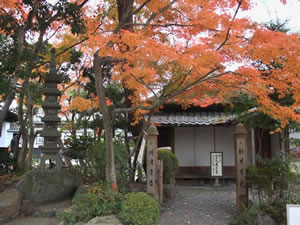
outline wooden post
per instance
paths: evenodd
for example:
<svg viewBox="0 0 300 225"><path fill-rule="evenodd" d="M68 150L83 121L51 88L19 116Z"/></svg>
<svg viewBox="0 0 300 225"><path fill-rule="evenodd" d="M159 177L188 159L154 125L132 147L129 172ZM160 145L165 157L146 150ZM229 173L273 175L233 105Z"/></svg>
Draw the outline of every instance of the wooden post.
<svg viewBox="0 0 300 225"><path fill-rule="evenodd" d="M159 200L162 205L163 201L163 160L158 160L158 179L159 195Z"/></svg>
<svg viewBox="0 0 300 225"><path fill-rule="evenodd" d="M158 163L157 162L157 139L158 133L157 129L155 125L151 124L147 131L147 136L148 134L147 141L147 193L152 194L155 199L159 200L158 190L158 186L157 177L158 177L157 170Z"/></svg>
<svg viewBox="0 0 300 225"><path fill-rule="evenodd" d="M247 138L247 131L243 124L239 123L235 128L234 134L235 138L235 149L236 171L236 201L237 209L240 211L246 207L248 206L248 192L246 180L246 176L248 163L248 159Z"/></svg>

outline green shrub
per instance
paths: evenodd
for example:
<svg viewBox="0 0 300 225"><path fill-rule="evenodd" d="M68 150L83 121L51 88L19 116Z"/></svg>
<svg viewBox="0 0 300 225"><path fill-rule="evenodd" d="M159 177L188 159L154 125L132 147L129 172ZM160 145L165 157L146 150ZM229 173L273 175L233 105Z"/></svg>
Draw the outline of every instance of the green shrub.
<svg viewBox="0 0 300 225"><path fill-rule="evenodd" d="M300 204L300 196L295 187L297 180L296 174L292 170L290 162L283 155L282 159L259 159L256 167L252 166L248 167L247 178L247 184L248 184L254 206L250 206L241 213L238 214L232 224L247 225L256 224L253 222L256 218L255 213L258 210L262 214L267 214L278 224L286 224L286 204Z"/></svg>
<svg viewBox="0 0 300 225"><path fill-rule="evenodd" d="M175 154L170 151L166 150L159 150L158 153L158 158L159 160L163 160L163 181L165 184L169 184L175 180L175 177L178 170L179 165L178 164L178 160Z"/></svg>
<svg viewBox="0 0 300 225"><path fill-rule="evenodd" d="M160 214L160 207L159 203L150 196L147 194L143 192L137 192L135 193L129 193L125 195L125 199L123 201L121 205L121 211L120 215L122 219L132 225L153 225L158 223L159 222Z"/></svg>
<svg viewBox="0 0 300 225"><path fill-rule="evenodd" d="M0 149L0 175L5 174L9 172L11 172L12 168L16 166L16 158L14 157L10 157L10 154L7 149Z"/></svg>
<svg viewBox="0 0 300 225"><path fill-rule="evenodd" d="M63 213L60 217L63 221L69 225L75 224L76 222L81 221L85 222L96 216L102 216L112 214L118 214L120 210L120 204L122 200L122 196L118 193L117 193L111 188L111 184L102 182L103 183L98 183L94 185L88 189L88 193L76 196L72 203L73 203L72 210L71 212Z"/></svg>
<svg viewBox="0 0 300 225"><path fill-rule="evenodd" d="M296 174L292 171L290 161L285 159L266 159L257 161L259 166L255 167L252 166L248 167L247 182L253 195L259 203L267 203L271 204L283 201L288 203L294 199L293 195L295 186L296 178Z"/></svg>
<svg viewBox="0 0 300 225"><path fill-rule="evenodd" d="M93 144L93 138L88 136L81 136L78 138L75 136L71 136L71 140L70 138L68 143L67 146L67 147L64 152L64 155L74 159L85 159L88 150Z"/></svg>
<svg viewBox="0 0 300 225"><path fill-rule="evenodd" d="M86 159L89 164L88 165L92 171L91 172L94 176L102 180L105 180L106 157L106 151L105 142L101 141L98 141L88 149ZM128 153L122 141L116 140L115 139L114 144L115 166L118 186L119 190L124 186L126 186L129 178L129 174Z"/></svg>
<svg viewBox="0 0 300 225"><path fill-rule="evenodd" d="M252 205L247 208L246 208L241 212L237 212L237 213L234 217L233 221L229 224L234 225L257 225L256 220L256 218L260 211L260 209L259 205L255 204L253 205Z"/></svg>

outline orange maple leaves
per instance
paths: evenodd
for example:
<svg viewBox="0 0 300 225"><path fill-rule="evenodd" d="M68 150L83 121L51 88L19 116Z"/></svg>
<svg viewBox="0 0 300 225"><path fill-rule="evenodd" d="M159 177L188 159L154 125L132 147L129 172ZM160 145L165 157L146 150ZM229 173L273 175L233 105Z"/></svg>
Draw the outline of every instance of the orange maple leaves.
<svg viewBox="0 0 300 225"><path fill-rule="evenodd" d="M70 110L78 110L80 112L89 111L87 110L98 108L99 106L97 102L93 102L89 99L86 99L82 97L78 96L77 96L72 100L71 105L67 108Z"/></svg>
<svg viewBox="0 0 300 225"><path fill-rule="evenodd" d="M253 1L245 0L240 3L235 0L224 1L210 0L179 0L173 4L169 1L163 0L151 1L133 15L133 21L126 30L115 30L122 21L118 17L118 9L115 1L111 0L97 3L96 10L86 15L87 23L87 33L77 39L89 38L83 45L87 55L97 50L100 57L110 56L115 60L112 75L113 81L122 84L133 91L131 98L133 105L146 105L157 97L165 97L192 84L186 91L176 98L178 102L205 106L216 101L223 100L241 90L250 94L257 98L262 105L261 109L275 118L281 120L283 125L287 123L288 118L299 119L294 110L300 104L299 59L299 35L295 34L291 35L267 30L254 24L246 18L236 18L235 13L239 10L249 10ZM284 107L274 102L269 98L272 88L277 90L281 97L293 91L295 102L291 107ZM281 64L280 68L273 69L267 77L261 74L261 67L274 63ZM208 72L215 70L225 74L219 77L207 76ZM136 0L132 12L140 8L145 1ZM226 65L237 65L233 72L224 73ZM261 62L260 67L256 62ZM280 1L286 4L285 0Z"/></svg>

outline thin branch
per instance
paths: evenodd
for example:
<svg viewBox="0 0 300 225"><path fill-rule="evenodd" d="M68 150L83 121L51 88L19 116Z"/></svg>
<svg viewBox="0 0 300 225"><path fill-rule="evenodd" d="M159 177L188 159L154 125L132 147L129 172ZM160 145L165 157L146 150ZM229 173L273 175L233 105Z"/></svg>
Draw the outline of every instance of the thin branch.
<svg viewBox="0 0 300 225"><path fill-rule="evenodd" d="M168 4L159 10L158 13L154 13L154 11L149 18L146 23L146 25L148 25L154 20L157 15L162 13L170 8L177 0L174 0L172 1Z"/></svg>
<svg viewBox="0 0 300 225"><path fill-rule="evenodd" d="M113 6L111 6L103 16L101 19L99 24L91 34L92 34L92 35L96 33L98 29L102 26L103 22L103 21L113 8Z"/></svg>
<svg viewBox="0 0 300 225"><path fill-rule="evenodd" d="M180 88L186 79L188 74L192 71L191 70L187 73L185 73L183 79L182 78L180 82L177 86L176 89ZM175 84L176 82L180 80L181 77L178 77L176 80L171 83L168 84L170 85ZM164 87L163 91L161 95L163 97L165 94L166 89L165 88L167 87ZM172 92L167 93L169 94Z"/></svg>
<svg viewBox="0 0 300 225"><path fill-rule="evenodd" d="M79 6L81 9L88 1L88 0L84 0Z"/></svg>
<svg viewBox="0 0 300 225"><path fill-rule="evenodd" d="M142 3L140 7L139 7L133 12L132 13L130 16L137 14L140 10L144 8L144 6L150 2L152 0L146 0L143 4Z"/></svg>
<svg viewBox="0 0 300 225"><path fill-rule="evenodd" d="M226 43L228 41L232 25L232 24L236 17L241 5L243 1L244 0L240 0L238 3L238 6L233 17L231 21L225 37L225 40L218 46L217 51L221 49Z"/></svg>
<svg viewBox="0 0 300 225"><path fill-rule="evenodd" d="M181 16L190 21L192 21L192 19L191 19L185 15L183 14L185 13L183 13L179 10L175 8L175 9L172 10L178 12Z"/></svg>
<svg viewBox="0 0 300 225"><path fill-rule="evenodd" d="M130 72L130 76L131 76L139 83L145 86L146 87L152 92L156 99L160 99L158 97L152 88L148 85L141 79L139 79L131 73Z"/></svg>
<svg viewBox="0 0 300 225"><path fill-rule="evenodd" d="M68 47L55 55L56 57L63 54L74 47L80 44L81 44L89 39L87 36L86 38L85 38L82 40ZM37 68L46 64L50 63L50 61L46 61L42 63L35 66L34 68Z"/></svg>
<svg viewBox="0 0 300 225"><path fill-rule="evenodd" d="M134 111L138 109L149 110L155 109L156 108L161 105L168 100L178 95L183 93L185 91L198 84L199 83L215 78L222 76L229 73L229 72L220 73L216 73L216 71L220 68L216 68L214 69L213 69L205 75L200 77L183 88L177 91L170 95L163 98L159 99L156 101L150 106L138 105L134 107L128 108L119 108L115 109L115 112L118 113L129 113Z"/></svg>
<svg viewBox="0 0 300 225"><path fill-rule="evenodd" d="M142 133L141 131L136 142L135 148L134 149L130 155L130 158L134 156L137 152L138 150L139 144L141 141L144 134L147 130L149 126L151 121L151 117L152 117L155 111L155 108L153 108L149 113L148 120L147 120L143 122Z"/></svg>
<svg viewBox="0 0 300 225"><path fill-rule="evenodd" d="M192 27L196 25L190 24L180 24L176 23L164 24L149 24L135 23L137 24L133 24L133 26L142 26L147 27L145 26L160 27L168 27L172 26L183 27Z"/></svg>
<svg viewBox="0 0 300 225"><path fill-rule="evenodd" d="M63 27L59 26L57 28L53 33L53 34L50 35L49 38L48 38L44 41L45 43L49 41L58 31L58 30Z"/></svg>

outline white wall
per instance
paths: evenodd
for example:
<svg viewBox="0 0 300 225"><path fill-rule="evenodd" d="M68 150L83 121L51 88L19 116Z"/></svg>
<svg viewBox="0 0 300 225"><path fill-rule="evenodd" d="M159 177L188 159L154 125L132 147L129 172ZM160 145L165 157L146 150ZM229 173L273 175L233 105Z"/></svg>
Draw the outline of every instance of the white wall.
<svg viewBox="0 0 300 225"><path fill-rule="evenodd" d="M234 128L232 127L217 127L215 128L216 142L216 152L223 152L223 165L226 166L233 166L235 165L234 146Z"/></svg>
<svg viewBox="0 0 300 225"><path fill-rule="evenodd" d="M10 142L13 136L13 132L9 132L7 131L10 127L10 123L8 122L4 122L2 128L2 133L0 139L0 147L5 148L7 148L10 144Z"/></svg>
<svg viewBox="0 0 300 225"><path fill-rule="evenodd" d="M177 157L179 162L179 166L194 166L195 164L194 139L194 128L186 127L177 127L179 128L175 128L175 153Z"/></svg>
<svg viewBox="0 0 300 225"><path fill-rule="evenodd" d="M214 132L213 127L198 127L196 128L195 129L195 163L196 161L195 166L210 166L210 152L214 152Z"/></svg>
<svg viewBox="0 0 300 225"><path fill-rule="evenodd" d="M206 127L175 127L175 153L178 158L179 162L179 166L210 166L210 152L223 152L224 166L235 166L234 155L234 128L220 127L216 127L208 126Z"/></svg>

